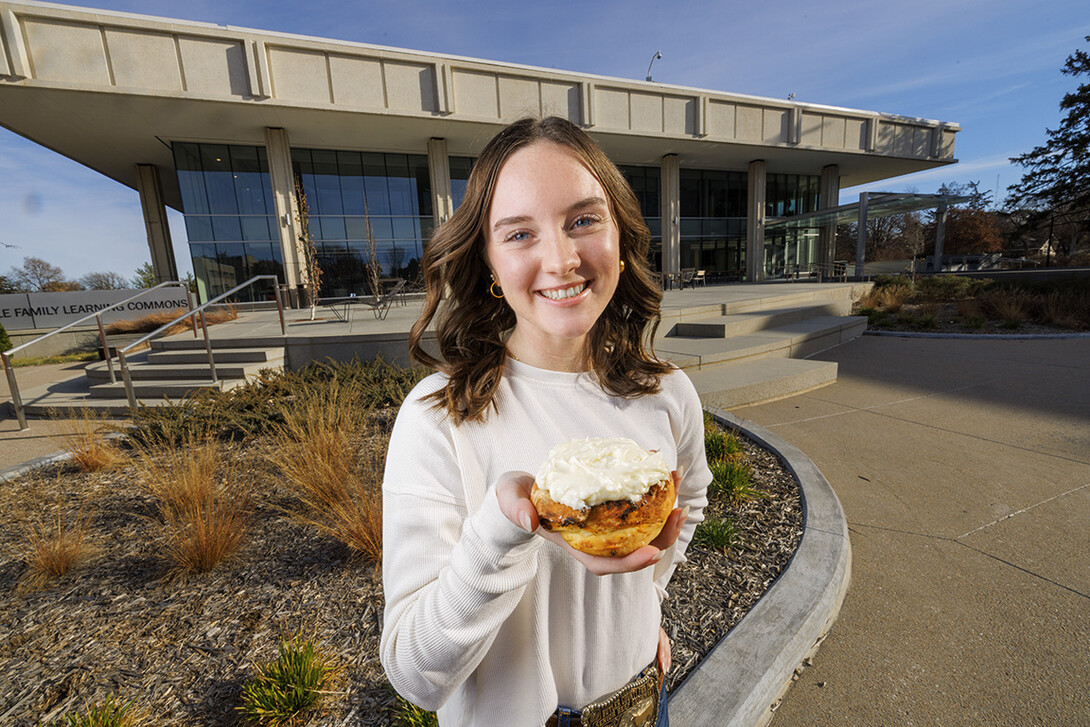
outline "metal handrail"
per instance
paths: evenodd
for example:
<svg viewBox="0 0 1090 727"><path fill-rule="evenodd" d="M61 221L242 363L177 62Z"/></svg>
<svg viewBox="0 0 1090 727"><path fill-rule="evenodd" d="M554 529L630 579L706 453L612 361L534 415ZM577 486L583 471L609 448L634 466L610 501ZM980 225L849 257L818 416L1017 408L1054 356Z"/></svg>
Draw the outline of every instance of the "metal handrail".
<svg viewBox="0 0 1090 727"><path fill-rule="evenodd" d="M92 318L96 319L100 338L111 381L117 383L107 341L107 335L101 318L104 313L111 311L122 305L146 295L160 288L175 286L181 286L186 292L186 300L187 310L192 310L188 287L183 281L167 281L143 290L136 294L40 336L0 354L5 368L16 416L21 430L29 429L10 356L19 351L63 331L76 326ZM195 338L198 333L194 330Z"/></svg>
<svg viewBox="0 0 1090 727"><path fill-rule="evenodd" d="M260 280L269 279L274 281L273 288L281 325L282 335L286 335L286 327L278 277L274 275L259 275L252 278L164 325L117 351L128 401L130 408L136 409L138 405L133 386L126 357L130 350L154 337L163 331L193 316L200 315L200 325L203 330L205 347L211 372L212 383L218 383L218 379L204 311L211 306ZM196 336L196 321L194 327Z"/></svg>

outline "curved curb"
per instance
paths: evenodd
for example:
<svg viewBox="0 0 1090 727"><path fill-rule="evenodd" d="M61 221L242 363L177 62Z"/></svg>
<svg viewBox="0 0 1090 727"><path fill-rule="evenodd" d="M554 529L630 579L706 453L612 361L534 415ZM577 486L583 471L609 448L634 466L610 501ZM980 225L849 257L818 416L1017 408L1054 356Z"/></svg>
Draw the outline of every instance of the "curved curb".
<svg viewBox="0 0 1090 727"><path fill-rule="evenodd" d="M1090 338L1090 333L1077 332L1052 334L979 334L937 333L902 331L891 331L871 329L867 328L862 335L877 336L917 338L954 339L979 340L1056 340Z"/></svg>
<svg viewBox="0 0 1090 727"><path fill-rule="evenodd" d="M54 463L68 459L72 456L70 452L58 452L51 454L42 456L0 471L0 483L15 479L36 469L44 467Z"/></svg>
<svg viewBox="0 0 1090 727"><path fill-rule="evenodd" d="M764 725L771 719L775 706L788 688L798 667L816 650L838 616L850 579L851 552L846 518L838 499L819 469L800 450L768 430L742 420L720 408L708 410L725 427L738 429L775 454L799 480L804 513L803 536L795 553L777 580L735 627L731 629L671 696L669 709L671 723L678 727L714 724L741 727Z"/></svg>

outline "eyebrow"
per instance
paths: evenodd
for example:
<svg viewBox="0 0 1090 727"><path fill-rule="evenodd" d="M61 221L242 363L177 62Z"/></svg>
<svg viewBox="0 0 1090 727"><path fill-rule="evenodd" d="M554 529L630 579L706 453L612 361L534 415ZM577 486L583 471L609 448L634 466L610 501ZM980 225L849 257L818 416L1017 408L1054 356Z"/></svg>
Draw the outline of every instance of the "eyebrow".
<svg viewBox="0 0 1090 727"><path fill-rule="evenodd" d="M604 206L608 203L602 198L597 196L593 196L574 203L566 211L567 214L589 207L600 205ZM493 231L507 225L520 224L528 221L532 219L530 215L519 215L502 218L493 225Z"/></svg>

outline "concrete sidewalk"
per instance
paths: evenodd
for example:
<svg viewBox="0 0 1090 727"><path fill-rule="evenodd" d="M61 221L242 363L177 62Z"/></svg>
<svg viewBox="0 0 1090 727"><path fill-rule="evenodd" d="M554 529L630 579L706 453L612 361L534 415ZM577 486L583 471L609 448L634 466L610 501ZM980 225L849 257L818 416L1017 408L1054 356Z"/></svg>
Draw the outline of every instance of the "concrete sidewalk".
<svg viewBox="0 0 1090 727"><path fill-rule="evenodd" d="M73 431L78 422L62 418L32 418L29 429L21 432L10 401L10 393L7 379L0 364L0 471L23 464L43 456L56 454L65 450L65 435ZM80 375L85 363L68 363L25 367L17 369L18 384L21 392Z"/></svg>
<svg viewBox="0 0 1090 727"><path fill-rule="evenodd" d="M973 341L864 337L815 357L840 363L838 382L817 391L768 404L735 409L735 415L768 428L805 452L830 481L846 512L853 549L852 582L838 620L813 662L789 691L772 720L773 727L800 725L1090 725L1090 340Z"/></svg>

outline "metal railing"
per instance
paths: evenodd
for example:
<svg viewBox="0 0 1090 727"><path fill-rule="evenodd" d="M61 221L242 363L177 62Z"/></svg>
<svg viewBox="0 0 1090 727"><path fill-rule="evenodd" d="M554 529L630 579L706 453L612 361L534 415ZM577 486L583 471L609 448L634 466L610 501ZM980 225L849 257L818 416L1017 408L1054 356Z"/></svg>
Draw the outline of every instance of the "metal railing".
<svg viewBox="0 0 1090 727"><path fill-rule="evenodd" d="M282 334L286 336L286 329L283 304L281 299L279 281L277 275L259 275L252 278L181 316L167 323L148 334L117 351L127 398L130 408L136 409L138 405L126 356L131 350L155 337L160 333L178 324L191 317L199 316L200 327L203 331L204 342L210 368L212 383L215 384L219 382L215 366L205 313L206 309L260 280L272 280L274 294L278 311ZM194 334L196 335L196 319L194 319Z"/></svg>
<svg viewBox="0 0 1090 727"><path fill-rule="evenodd" d="M136 294L49 332L0 354L6 373L17 418L21 431L29 428L10 357L19 351L93 318L96 318L100 340L109 372L111 382L116 382L106 331L102 321L102 315L161 288L179 286L184 289L187 310L192 310L188 287L182 281L168 281L143 290Z"/></svg>

